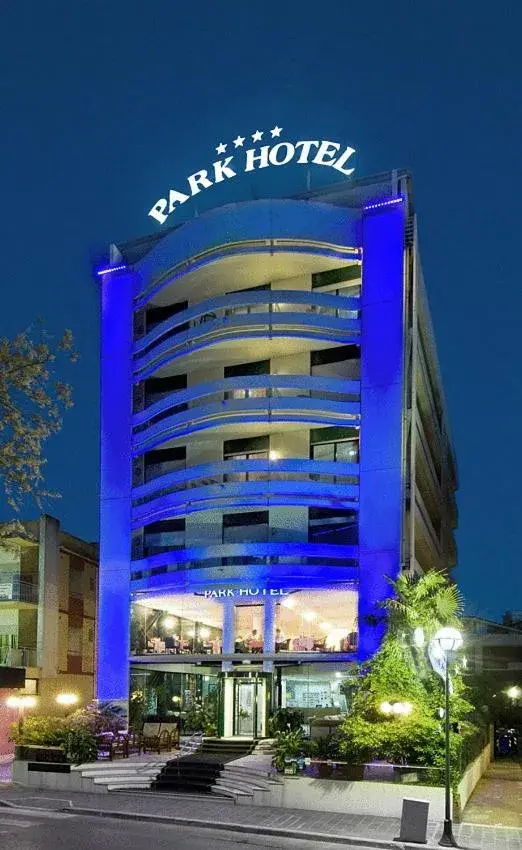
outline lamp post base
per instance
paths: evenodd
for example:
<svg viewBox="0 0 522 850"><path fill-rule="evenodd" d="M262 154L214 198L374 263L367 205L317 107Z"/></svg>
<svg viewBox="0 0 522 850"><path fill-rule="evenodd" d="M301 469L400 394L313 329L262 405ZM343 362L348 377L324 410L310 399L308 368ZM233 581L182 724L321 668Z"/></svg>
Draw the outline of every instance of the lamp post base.
<svg viewBox="0 0 522 850"><path fill-rule="evenodd" d="M452 825L452 820L445 820L444 823L443 833L439 842L439 846L448 847L458 847L457 842L453 834Z"/></svg>

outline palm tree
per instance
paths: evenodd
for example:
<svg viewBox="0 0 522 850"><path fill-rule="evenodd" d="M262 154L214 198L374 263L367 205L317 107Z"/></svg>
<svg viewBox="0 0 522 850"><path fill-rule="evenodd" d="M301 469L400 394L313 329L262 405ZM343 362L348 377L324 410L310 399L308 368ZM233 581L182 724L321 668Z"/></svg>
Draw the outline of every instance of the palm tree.
<svg viewBox="0 0 522 850"><path fill-rule="evenodd" d="M445 574L441 571L431 570L420 576L412 576L408 574L401 574L396 581L390 580L396 595L382 604L388 614L390 632L396 636L404 634L411 635L416 628L422 628L427 639L430 639L439 628L450 625L458 626L463 607L463 601L457 586L449 582Z"/></svg>

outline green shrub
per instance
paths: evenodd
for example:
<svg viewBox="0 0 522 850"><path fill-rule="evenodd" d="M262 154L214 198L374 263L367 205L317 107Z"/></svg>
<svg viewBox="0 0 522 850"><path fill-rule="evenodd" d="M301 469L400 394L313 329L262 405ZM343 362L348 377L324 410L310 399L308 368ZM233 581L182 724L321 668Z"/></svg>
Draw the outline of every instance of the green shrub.
<svg viewBox="0 0 522 850"><path fill-rule="evenodd" d="M18 724L13 724L11 731L11 739L16 745L60 746L64 744L67 733L66 721L62 718L42 715L43 716L29 716L24 721L21 735Z"/></svg>
<svg viewBox="0 0 522 850"><path fill-rule="evenodd" d="M283 772L286 760L299 757L305 754L306 746L301 728L290 731L282 731L277 733L275 739L274 754L272 760L272 764L279 772Z"/></svg>
<svg viewBox="0 0 522 850"><path fill-rule="evenodd" d="M97 742L94 734L88 728L72 728L68 731L65 743L66 753L68 760L75 764L82 764L96 761L97 757Z"/></svg>
<svg viewBox="0 0 522 850"><path fill-rule="evenodd" d="M340 745L341 741L340 734L337 732L322 737L316 738L308 742L304 742L309 745L305 748L307 755L314 759L323 760L340 760L342 756Z"/></svg>
<svg viewBox="0 0 522 850"><path fill-rule="evenodd" d="M190 709L186 713L184 720L184 731L188 733L202 732L206 736L215 736L217 733L217 697L213 694L206 696L201 702L194 702Z"/></svg>
<svg viewBox="0 0 522 850"><path fill-rule="evenodd" d="M268 730L270 735L273 736L280 732L292 731L300 728L304 723L304 716L302 712L298 710L289 708L278 708L270 717L268 723Z"/></svg>

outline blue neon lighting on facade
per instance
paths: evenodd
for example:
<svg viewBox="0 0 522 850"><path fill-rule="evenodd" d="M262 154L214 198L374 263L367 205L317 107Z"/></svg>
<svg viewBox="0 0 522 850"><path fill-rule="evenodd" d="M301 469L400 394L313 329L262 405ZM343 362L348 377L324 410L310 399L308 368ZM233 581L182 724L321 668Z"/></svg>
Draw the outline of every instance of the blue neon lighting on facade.
<svg viewBox="0 0 522 850"><path fill-rule="evenodd" d="M383 204L366 212L363 221L363 253L362 302L363 330L361 350L361 414L359 546L360 556L359 623L368 624L360 631L359 654L362 661L376 652L384 632L379 603L391 595L391 588L386 577L396 578L400 572L403 493L402 468L402 413L404 401L403 373L404 365L403 295L404 285L403 256L405 218L403 204ZM382 621L379 626L369 626L369 618L377 617Z"/></svg>
<svg viewBox="0 0 522 850"><path fill-rule="evenodd" d="M100 277L104 276L113 272L119 271L127 269L127 265L120 265L116 266L108 267L96 271L96 275Z"/></svg>
<svg viewBox="0 0 522 850"><path fill-rule="evenodd" d="M99 700L124 703L128 701L129 685L128 655L129 651L130 537L132 397L132 300L133 282L131 273L117 275L117 280L103 275L101 286L101 458L100 481L100 558L96 695Z"/></svg>
<svg viewBox="0 0 522 850"><path fill-rule="evenodd" d="M368 211L396 205L402 203L404 199L401 195L400 197L388 198L370 203L363 207L364 211Z"/></svg>

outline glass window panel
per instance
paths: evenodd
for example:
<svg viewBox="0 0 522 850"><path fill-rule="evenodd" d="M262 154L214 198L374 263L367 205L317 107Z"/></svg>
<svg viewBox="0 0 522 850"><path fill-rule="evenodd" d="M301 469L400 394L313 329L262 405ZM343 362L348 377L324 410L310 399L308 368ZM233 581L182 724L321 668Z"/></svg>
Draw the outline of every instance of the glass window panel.
<svg viewBox="0 0 522 850"><path fill-rule="evenodd" d="M354 652L357 646L357 592L353 590L331 590L315 591L303 590L291 594L277 606L275 642L277 652Z"/></svg>
<svg viewBox="0 0 522 850"><path fill-rule="evenodd" d="M240 653L251 653L258 654L263 651L263 615L264 609L262 605L235 605L235 652Z"/></svg>

